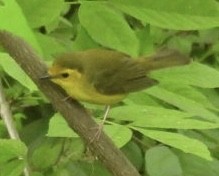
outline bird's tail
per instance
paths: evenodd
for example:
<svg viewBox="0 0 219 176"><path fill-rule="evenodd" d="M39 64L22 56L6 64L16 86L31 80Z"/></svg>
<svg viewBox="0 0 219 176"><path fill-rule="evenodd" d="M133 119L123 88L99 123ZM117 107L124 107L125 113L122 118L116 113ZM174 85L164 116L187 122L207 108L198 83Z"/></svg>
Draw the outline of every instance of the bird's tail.
<svg viewBox="0 0 219 176"><path fill-rule="evenodd" d="M178 66L182 65L186 65L186 64L190 63L191 59L187 56L183 54L176 50L170 49L163 49L159 51L158 51L155 55L147 57L141 58L139 60L144 68L149 71L165 68L170 67Z"/></svg>

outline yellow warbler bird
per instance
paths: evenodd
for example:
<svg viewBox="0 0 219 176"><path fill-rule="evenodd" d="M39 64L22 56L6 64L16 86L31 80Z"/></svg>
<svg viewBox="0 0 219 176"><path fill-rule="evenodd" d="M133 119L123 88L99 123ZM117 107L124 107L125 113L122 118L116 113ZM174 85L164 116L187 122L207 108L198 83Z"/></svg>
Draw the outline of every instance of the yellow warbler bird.
<svg viewBox="0 0 219 176"><path fill-rule="evenodd" d="M125 98L127 94L147 88L157 83L157 81L148 77L148 73L154 70L174 66L188 64L190 59L176 50L161 50L154 55L149 57L141 57L134 59L127 55L119 52L105 49L91 49L89 50L80 52L66 53L57 57L48 71L48 76L44 77L49 79L63 88L67 93L71 97L78 100L91 103L109 105L114 104ZM107 113L105 113L103 123L105 121L109 108L107 105Z"/></svg>

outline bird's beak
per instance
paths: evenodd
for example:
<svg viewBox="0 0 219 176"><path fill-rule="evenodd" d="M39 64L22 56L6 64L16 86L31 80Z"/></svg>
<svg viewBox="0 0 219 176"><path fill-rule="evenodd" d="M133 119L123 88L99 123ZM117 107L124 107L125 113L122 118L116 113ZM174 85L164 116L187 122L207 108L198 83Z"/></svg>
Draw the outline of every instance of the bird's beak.
<svg viewBox="0 0 219 176"><path fill-rule="evenodd" d="M60 75L52 75L46 74L46 75L39 78L39 79L44 80L49 80L57 78L60 78Z"/></svg>
<svg viewBox="0 0 219 176"><path fill-rule="evenodd" d="M46 80L54 78L50 75L46 75L39 78L42 80Z"/></svg>

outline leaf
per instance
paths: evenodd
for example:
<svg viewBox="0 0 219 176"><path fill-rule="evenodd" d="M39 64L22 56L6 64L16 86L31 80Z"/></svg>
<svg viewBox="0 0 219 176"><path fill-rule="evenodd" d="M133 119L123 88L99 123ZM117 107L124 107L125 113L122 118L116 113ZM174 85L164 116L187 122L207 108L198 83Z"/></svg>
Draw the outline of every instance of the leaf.
<svg viewBox="0 0 219 176"><path fill-rule="evenodd" d="M43 1L45 0L39 0L31 1L31 4L29 1L25 0L17 0L23 11L29 23L32 28L36 28L47 25L59 17L64 7L64 1L62 0L49 0Z"/></svg>
<svg viewBox="0 0 219 176"><path fill-rule="evenodd" d="M181 165L182 169L183 167L183 172L185 176L218 176L219 174L219 161L216 159L212 160L214 161L209 161L202 158L196 156L183 153L179 151L175 151L180 161Z"/></svg>
<svg viewBox="0 0 219 176"><path fill-rule="evenodd" d="M52 55L57 54L64 53L68 50L63 46L54 38L47 35L44 35L40 33L35 33L36 36L38 41L42 48L44 54L45 60L49 60L48 57L49 59Z"/></svg>
<svg viewBox="0 0 219 176"><path fill-rule="evenodd" d="M167 90L185 97L186 98L193 100L197 102L199 102L199 104L201 104L206 108L216 111L219 111L219 109L215 106L214 106L209 97L210 95L210 90L214 90L212 89L207 89L199 88L187 85L171 84L163 84L159 86ZM208 94L204 94L205 91L208 91ZM219 96L218 96L214 98L219 98ZM177 83L177 80L176 81Z"/></svg>
<svg viewBox="0 0 219 176"><path fill-rule="evenodd" d="M154 78L158 80L162 83L176 83L186 85L191 85L200 87L205 88L215 88L219 87L219 73L217 70L206 65L195 62L194 62L186 66L170 68L154 71L150 73L150 77Z"/></svg>
<svg viewBox="0 0 219 176"><path fill-rule="evenodd" d="M131 140L132 135L132 131L128 128L124 126L116 124L111 124L113 125L105 125L104 128L104 132L110 137L117 147L121 148L123 146Z"/></svg>
<svg viewBox="0 0 219 176"><path fill-rule="evenodd" d="M182 176L183 172L178 158L168 147L162 146L155 146L157 147L150 148L146 153L145 159L147 171L148 172L150 176Z"/></svg>
<svg viewBox="0 0 219 176"><path fill-rule="evenodd" d="M149 119L149 118L136 121L129 125L132 125L130 126L145 127L158 128L177 129L215 129L219 127L219 123L212 123L194 119L187 119L169 118L167 115L166 118L157 117Z"/></svg>
<svg viewBox="0 0 219 176"><path fill-rule="evenodd" d="M126 145L121 148L121 150L132 163L137 169L137 170L141 170L142 168L143 163L144 163L143 159L143 155L141 147L139 145L132 141L129 141Z"/></svg>
<svg viewBox="0 0 219 176"><path fill-rule="evenodd" d="M129 96L122 101L126 104L124 105L145 105L147 101L147 105L154 106L160 106L159 102L157 101L158 100L149 95L144 91L140 91L138 92L134 92L128 95Z"/></svg>
<svg viewBox="0 0 219 176"><path fill-rule="evenodd" d="M0 53L0 64L6 73L16 80L21 84L32 92L34 91L38 91L38 89L34 83L27 75L17 64L8 54Z"/></svg>
<svg viewBox="0 0 219 176"><path fill-rule="evenodd" d="M194 0L187 1L179 0L174 1L168 0L159 1L147 0L148 1L142 0L135 1L131 0L112 0L111 3L118 8L124 12L146 23L156 26L168 29L183 30L205 29L210 28L217 27L219 24L219 14L218 3L213 0L198 0L200 1Z"/></svg>
<svg viewBox="0 0 219 176"><path fill-rule="evenodd" d="M141 26L141 29L136 30L136 34L138 38L140 47L139 48L139 55L142 56L147 55L152 53L150 52L154 52L154 45L153 41L154 42L151 34L151 30L150 26L145 26L143 29Z"/></svg>
<svg viewBox="0 0 219 176"><path fill-rule="evenodd" d="M67 124L67 123L62 116L58 113L56 113L50 120L49 125L49 129L47 135L47 136L52 137L78 137L78 136Z"/></svg>
<svg viewBox="0 0 219 176"><path fill-rule="evenodd" d="M181 150L185 152L185 153L189 153L198 156L207 160L212 160L212 158L208 149L207 146L198 140L190 138L186 136L180 134L169 132L164 131L148 130L140 128L135 128L137 127L133 128L133 129L138 131L148 137L163 143L165 144Z"/></svg>
<svg viewBox="0 0 219 176"><path fill-rule="evenodd" d="M84 151L86 150L86 146L82 140L81 138L73 138L70 140L65 141L65 155L66 157L71 159L72 160L77 161L81 159L84 155Z"/></svg>
<svg viewBox="0 0 219 176"><path fill-rule="evenodd" d="M18 140L10 139L0 139L0 175L3 176L20 176L20 175L23 171L25 164L25 160L27 152L27 148L25 145L25 144Z"/></svg>
<svg viewBox="0 0 219 176"><path fill-rule="evenodd" d="M110 110L109 115L110 117L115 119L117 120L132 121L134 122L142 119L143 118L154 118L158 117L163 118L175 118L180 119L192 117L192 114L189 113L176 110L166 109L166 108L150 106L142 105L127 105L129 106L125 106L115 107Z"/></svg>
<svg viewBox="0 0 219 176"><path fill-rule="evenodd" d="M76 39L74 40L72 48L74 48L75 52L76 51L86 50L91 48L95 48L99 47L97 43L93 40L92 39L85 29L82 27L81 26L78 30Z"/></svg>
<svg viewBox="0 0 219 176"><path fill-rule="evenodd" d="M160 107L146 106L133 105L129 106L124 106L120 107L112 108L110 112L110 117L115 119L117 120L130 121L130 122L128 126L147 127L155 128L186 129L211 129L218 128L219 126L219 122L217 123L212 123L196 119L193 119L193 115L189 113L176 110L173 110Z"/></svg>
<svg viewBox="0 0 219 176"><path fill-rule="evenodd" d="M155 86L151 88L146 90L147 93L155 97L171 104L189 113L202 118L203 119L208 120L206 121L218 122L218 118L217 115L205 108L202 104L191 99L185 97L173 92L166 90L166 89L159 86Z"/></svg>
<svg viewBox="0 0 219 176"><path fill-rule="evenodd" d="M6 163L2 164L0 164L0 170L1 172L0 171L1 176L20 176L22 173L24 169L25 165L25 164L24 160L23 160L15 159L17 160L12 160Z"/></svg>
<svg viewBox="0 0 219 176"><path fill-rule="evenodd" d="M9 139L0 139L0 162L7 162L5 161L9 160L13 158L17 158L20 157L25 158L26 152L27 152L27 148L26 148L25 144L17 140Z"/></svg>
<svg viewBox="0 0 219 176"><path fill-rule="evenodd" d="M1 31L3 29L11 32L23 38L24 39L34 47L41 56L42 54L41 48L39 45L32 31L27 22L26 18L24 17L22 9L19 6L15 0L4 0L4 6L0 6L0 18L1 24L0 22L0 27ZM30 2L28 1L27 1L28 3Z"/></svg>
<svg viewBox="0 0 219 176"><path fill-rule="evenodd" d="M123 15L113 8L106 3L97 1L97 2L93 1L89 2L90 1L83 1L80 7L79 12L79 18L80 22L82 25L87 31L90 36L97 42L106 47L108 47L129 54L133 56L137 56L138 55L139 43L137 38L133 30L129 27L128 23L124 19Z"/></svg>
<svg viewBox="0 0 219 176"><path fill-rule="evenodd" d="M40 169L45 169L54 165L58 160L62 151L63 151L63 143L62 139L50 138L45 137L37 143L32 147L35 147L33 151L29 152L29 160L30 160L32 165L37 168Z"/></svg>

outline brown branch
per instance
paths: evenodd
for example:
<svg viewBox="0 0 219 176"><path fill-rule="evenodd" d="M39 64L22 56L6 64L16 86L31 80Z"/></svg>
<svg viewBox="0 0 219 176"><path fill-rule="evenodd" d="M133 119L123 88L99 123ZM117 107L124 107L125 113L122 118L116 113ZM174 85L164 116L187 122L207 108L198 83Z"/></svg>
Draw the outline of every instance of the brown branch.
<svg viewBox="0 0 219 176"><path fill-rule="evenodd" d="M29 44L28 44L22 39L8 32L4 31L0 31L0 43L3 47L20 66L32 79L38 87L46 96L57 110L61 113L67 122L70 127L81 137L91 150L108 169L112 173L116 176L139 176L139 174L135 168L119 149L113 144L109 137L102 132L98 140L94 140L91 144L91 140L95 136L97 127L98 127L94 120L90 117L84 108L77 102L72 100L68 101L62 101L67 96L60 89L49 81L45 81L38 79L45 74L47 69L45 65Z"/></svg>

